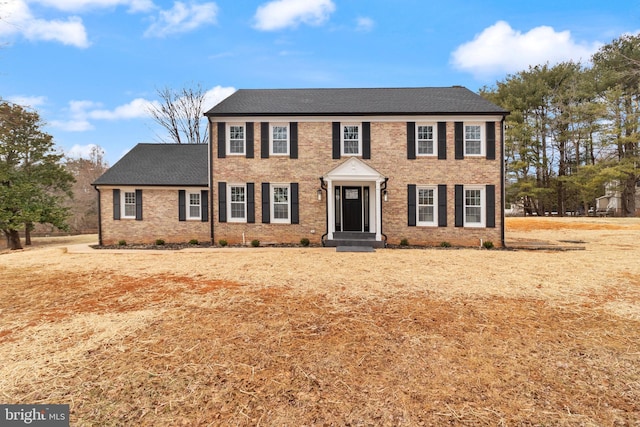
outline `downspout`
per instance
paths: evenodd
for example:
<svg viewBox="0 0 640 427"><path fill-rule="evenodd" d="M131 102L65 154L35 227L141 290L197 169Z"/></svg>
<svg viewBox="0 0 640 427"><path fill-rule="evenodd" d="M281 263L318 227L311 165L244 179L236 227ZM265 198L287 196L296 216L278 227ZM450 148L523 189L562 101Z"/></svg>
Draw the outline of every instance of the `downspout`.
<svg viewBox="0 0 640 427"><path fill-rule="evenodd" d="M321 243L324 248L325 245L325 238L328 234L328 194L326 184L322 176L319 178L320 182L320 188L325 191L325 232L321 237Z"/></svg>
<svg viewBox="0 0 640 427"><path fill-rule="evenodd" d="M506 116L503 116L501 122L501 154L500 158L501 162L501 224L501 243L502 247L506 247L505 242L505 197L506 193L505 178L505 155L504 151L505 145L505 124Z"/></svg>
<svg viewBox="0 0 640 427"><path fill-rule="evenodd" d="M213 145L213 137L212 132L214 127L211 118L207 117L208 121L209 131L209 139L208 162L208 171L209 189L209 214L210 232L210 236L211 244L213 245L215 241L214 238L214 216L213 218L214 209L213 179L212 165L213 161L213 153L212 149Z"/></svg>
<svg viewBox="0 0 640 427"><path fill-rule="evenodd" d="M98 195L98 222L99 242L99 246L103 246L102 231L101 209L101 195L99 187L94 185L94 189L97 191Z"/></svg>
<svg viewBox="0 0 640 427"><path fill-rule="evenodd" d="M380 200L380 204L381 208L380 207L381 231L381 236L383 236L384 240L384 246L386 249L387 245L387 239L388 239L387 235L382 232L382 228L384 223L382 216L383 209L382 208L384 200L384 196L382 196L382 200ZM385 176L385 180L381 186L381 193L387 189L387 185L389 178Z"/></svg>

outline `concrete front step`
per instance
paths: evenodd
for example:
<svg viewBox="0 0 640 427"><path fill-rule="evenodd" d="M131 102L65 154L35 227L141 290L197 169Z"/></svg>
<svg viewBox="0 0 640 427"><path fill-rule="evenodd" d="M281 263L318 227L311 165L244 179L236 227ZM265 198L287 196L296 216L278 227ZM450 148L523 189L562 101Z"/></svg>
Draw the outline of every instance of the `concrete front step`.
<svg viewBox="0 0 640 427"><path fill-rule="evenodd" d="M332 240L327 240L324 242L324 246L331 247L345 246L362 247L383 248L385 246L384 241L375 241L375 233L349 232L335 232Z"/></svg>

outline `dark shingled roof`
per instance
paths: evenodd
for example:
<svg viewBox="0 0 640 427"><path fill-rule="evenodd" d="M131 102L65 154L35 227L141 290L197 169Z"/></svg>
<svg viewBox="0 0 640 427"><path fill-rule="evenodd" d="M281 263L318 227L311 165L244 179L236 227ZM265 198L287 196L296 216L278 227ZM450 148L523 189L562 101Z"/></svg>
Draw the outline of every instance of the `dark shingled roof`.
<svg viewBox="0 0 640 427"><path fill-rule="evenodd" d="M446 115L461 114L495 114L504 115L509 113L466 88L459 86L449 87L402 88L302 89L243 89L237 91L207 112L205 116L267 116L296 115L300 116L323 115L333 116L350 115L399 115L442 114Z"/></svg>
<svg viewBox="0 0 640 427"><path fill-rule="evenodd" d="M137 145L96 180L93 185L187 186L208 186L208 144L145 144L141 143Z"/></svg>

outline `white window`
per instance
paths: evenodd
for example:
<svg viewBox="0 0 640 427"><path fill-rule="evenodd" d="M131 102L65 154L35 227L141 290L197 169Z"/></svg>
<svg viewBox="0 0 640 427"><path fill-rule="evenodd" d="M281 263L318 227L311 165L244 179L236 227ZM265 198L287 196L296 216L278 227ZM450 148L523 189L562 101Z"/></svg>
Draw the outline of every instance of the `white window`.
<svg viewBox="0 0 640 427"><path fill-rule="evenodd" d="M122 211L122 218L136 218L136 196L135 191L122 191L122 202L121 204L123 208Z"/></svg>
<svg viewBox="0 0 640 427"><path fill-rule="evenodd" d="M464 186L464 227L485 227L485 187L480 187Z"/></svg>
<svg viewBox="0 0 640 427"><path fill-rule="evenodd" d="M245 154L245 126L242 124L229 124L227 127L228 134L227 135L227 154L236 154L241 155Z"/></svg>
<svg viewBox="0 0 640 427"><path fill-rule="evenodd" d="M417 197L417 225L422 226L433 226L437 225L437 187L433 186L434 187L417 187L416 195Z"/></svg>
<svg viewBox="0 0 640 427"><path fill-rule="evenodd" d="M341 139L342 147L342 155L361 155L361 126L358 124L343 124L342 127Z"/></svg>
<svg viewBox="0 0 640 427"><path fill-rule="evenodd" d="M201 219L201 193L188 193L188 219Z"/></svg>
<svg viewBox="0 0 640 427"><path fill-rule="evenodd" d="M270 138L271 154L276 155L289 155L289 126L286 124L274 124L270 126Z"/></svg>
<svg viewBox="0 0 640 427"><path fill-rule="evenodd" d="M464 128L464 154L468 156L480 156L484 155L484 127L480 124L469 124L465 123Z"/></svg>
<svg viewBox="0 0 640 427"><path fill-rule="evenodd" d="M421 156L430 156L437 155L436 148L437 150L436 140L437 142L437 127L433 124L426 124L422 125L416 125L416 155Z"/></svg>
<svg viewBox="0 0 640 427"><path fill-rule="evenodd" d="M271 222L276 223L290 223L290 186L287 184L273 184L271 187Z"/></svg>
<svg viewBox="0 0 640 427"><path fill-rule="evenodd" d="M246 185L228 185L228 211L229 213L228 222L246 222Z"/></svg>

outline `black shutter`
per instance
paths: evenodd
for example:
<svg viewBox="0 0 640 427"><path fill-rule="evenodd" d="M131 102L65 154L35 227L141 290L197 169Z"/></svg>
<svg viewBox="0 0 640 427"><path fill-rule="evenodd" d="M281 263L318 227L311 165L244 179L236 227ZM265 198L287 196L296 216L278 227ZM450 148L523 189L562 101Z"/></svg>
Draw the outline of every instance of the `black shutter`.
<svg viewBox="0 0 640 427"><path fill-rule="evenodd" d="M261 122L261 158L269 158L269 123L267 122Z"/></svg>
<svg viewBox="0 0 640 427"><path fill-rule="evenodd" d="M248 122L245 124L246 130L245 134L246 138L245 140L246 148L245 150L246 154L246 158L254 158L254 122Z"/></svg>
<svg viewBox="0 0 640 427"><path fill-rule="evenodd" d="M290 136L290 159L298 159L298 122L292 122L289 124Z"/></svg>
<svg viewBox="0 0 640 427"><path fill-rule="evenodd" d="M407 159L416 159L416 146L415 135L416 137L415 130L415 122L407 122L406 130L407 132Z"/></svg>
<svg viewBox="0 0 640 427"><path fill-rule="evenodd" d="M438 185L438 227L447 227L447 185Z"/></svg>
<svg viewBox="0 0 640 427"><path fill-rule="evenodd" d="M491 228L495 228L496 224L495 223L495 185L486 185L486 194L485 199L486 207L486 227Z"/></svg>
<svg viewBox="0 0 640 427"><path fill-rule="evenodd" d="M179 190L179 196L178 205L179 211L178 213L179 221L186 221L186 191L184 190Z"/></svg>
<svg viewBox="0 0 640 427"><path fill-rule="evenodd" d="M464 223L464 189L462 185L455 185L455 227L463 227Z"/></svg>
<svg viewBox="0 0 640 427"><path fill-rule="evenodd" d="M227 221L227 207L226 198L227 194L226 187L226 182L218 182L218 200L219 222L223 223Z"/></svg>
<svg viewBox="0 0 640 427"><path fill-rule="evenodd" d="M298 183L290 183L291 199L291 224L299 224L299 206Z"/></svg>
<svg viewBox="0 0 640 427"><path fill-rule="evenodd" d="M136 220L140 220L139 221L143 219L142 190L136 188L135 193L136 215Z"/></svg>
<svg viewBox="0 0 640 427"><path fill-rule="evenodd" d="M462 122L455 122L454 128L455 150L455 159L464 159L464 127Z"/></svg>
<svg viewBox="0 0 640 427"><path fill-rule="evenodd" d="M204 222L208 222L208 205L209 191L207 190L201 190L201 221Z"/></svg>
<svg viewBox="0 0 640 427"><path fill-rule="evenodd" d="M120 220L121 213L120 212L120 202L121 204L120 197L120 190L118 189L113 189L113 219L116 220Z"/></svg>
<svg viewBox="0 0 640 427"><path fill-rule="evenodd" d="M446 144L446 122L437 122L437 128L438 160L446 160L447 156L446 149L447 149Z"/></svg>
<svg viewBox="0 0 640 427"><path fill-rule="evenodd" d="M247 223L255 223L255 188L254 183L246 183L247 216Z"/></svg>
<svg viewBox="0 0 640 427"><path fill-rule="evenodd" d="M416 226L416 184L409 184L407 190L408 197L407 199L407 203L408 209L407 207L408 217L408 226Z"/></svg>
<svg viewBox="0 0 640 427"><path fill-rule="evenodd" d="M226 152L226 124L223 122L218 122L218 127L217 125L218 133L217 137L218 141L218 158L225 158Z"/></svg>
<svg viewBox="0 0 640 427"><path fill-rule="evenodd" d="M364 159L371 159L371 147L370 126L370 122L362 122L362 146L363 150L362 157Z"/></svg>
<svg viewBox="0 0 640 427"><path fill-rule="evenodd" d="M340 122L333 122L332 125L332 159L340 159L341 155L340 144L341 139L340 134L341 130L340 129Z"/></svg>
<svg viewBox="0 0 640 427"><path fill-rule="evenodd" d="M495 126L495 122L486 122L486 159L491 160L495 160L496 156L496 143Z"/></svg>
<svg viewBox="0 0 640 427"><path fill-rule="evenodd" d="M262 223L270 223L270 183L261 183L262 200L261 198L262 206Z"/></svg>

